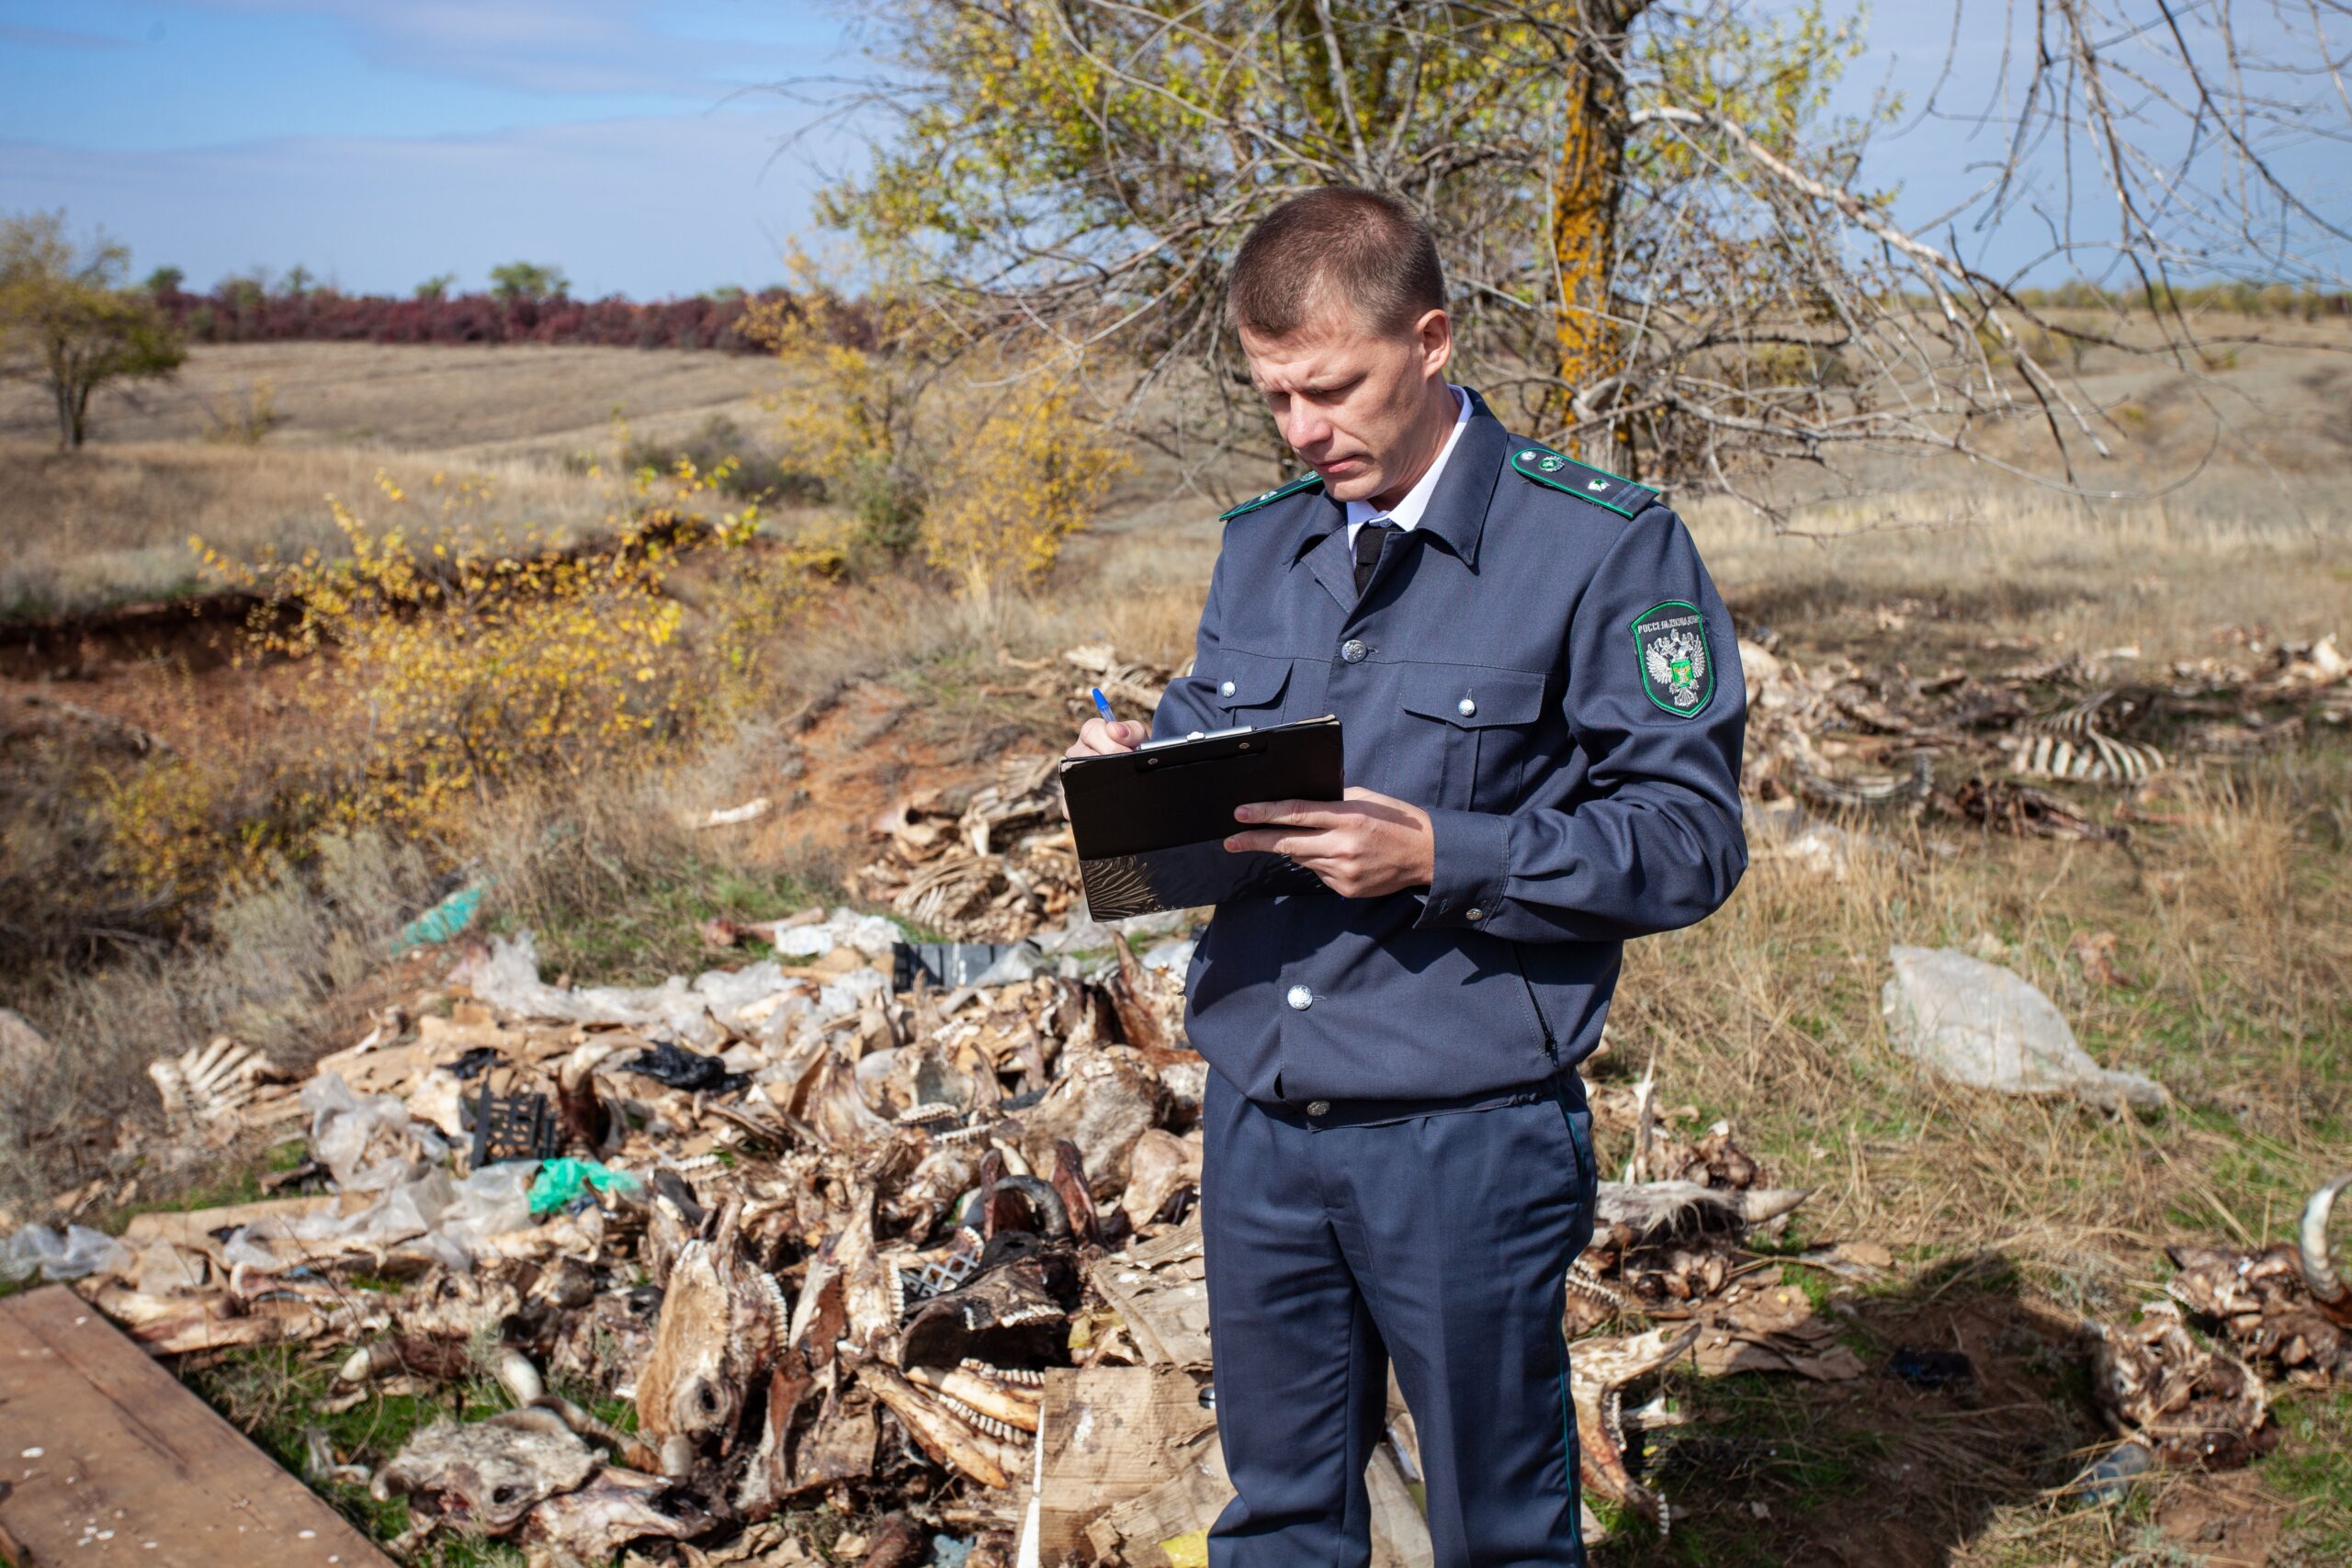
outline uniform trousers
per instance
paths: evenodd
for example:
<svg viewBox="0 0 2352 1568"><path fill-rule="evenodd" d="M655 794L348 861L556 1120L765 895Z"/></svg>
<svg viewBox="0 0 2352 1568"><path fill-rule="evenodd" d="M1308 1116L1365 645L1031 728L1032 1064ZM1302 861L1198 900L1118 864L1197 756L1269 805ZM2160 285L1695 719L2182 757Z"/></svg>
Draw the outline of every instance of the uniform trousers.
<svg viewBox="0 0 2352 1568"><path fill-rule="evenodd" d="M1212 1070L1204 1101L1201 1200L1219 1436L1236 1495L1209 1531L1210 1568L1356 1568L1371 1557L1366 1468L1384 1428L1390 1363L1416 1425L1437 1568L1583 1563L1577 1454L1562 1324L1565 1271L1591 1235L1597 1174L1584 1096L1573 1074L1519 1091L1448 1102L1253 1102Z"/></svg>

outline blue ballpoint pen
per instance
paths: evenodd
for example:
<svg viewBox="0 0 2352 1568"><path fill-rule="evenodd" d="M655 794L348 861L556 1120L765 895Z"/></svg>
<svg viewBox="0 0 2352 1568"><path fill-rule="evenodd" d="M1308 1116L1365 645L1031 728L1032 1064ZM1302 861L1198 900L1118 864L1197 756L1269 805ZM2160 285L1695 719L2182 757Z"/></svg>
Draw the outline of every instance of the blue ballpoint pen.
<svg viewBox="0 0 2352 1568"><path fill-rule="evenodd" d="M1099 687L1090 687L1090 694L1096 708L1105 724L1110 725L1117 723L1109 704Z"/></svg>

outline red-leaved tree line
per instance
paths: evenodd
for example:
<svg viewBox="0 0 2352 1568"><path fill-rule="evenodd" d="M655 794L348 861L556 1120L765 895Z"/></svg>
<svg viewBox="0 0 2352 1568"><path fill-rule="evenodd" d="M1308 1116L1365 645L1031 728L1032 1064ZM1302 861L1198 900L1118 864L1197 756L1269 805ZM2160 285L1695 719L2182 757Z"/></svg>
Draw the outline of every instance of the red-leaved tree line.
<svg viewBox="0 0 2352 1568"><path fill-rule="evenodd" d="M778 301L813 315L826 336L851 346L872 347L875 333L862 301L797 296L783 288L639 303L617 296L585 301L564 296L503 299L486 292L419 299L344 294L322 287L294 292L263 289L248 282L232 281L202 294L170 287L154 291L155 303L188 340L209 343L301 340L435 344L531 343L765 353L763 344L744 334L745 321L756 305Z"/></svg>

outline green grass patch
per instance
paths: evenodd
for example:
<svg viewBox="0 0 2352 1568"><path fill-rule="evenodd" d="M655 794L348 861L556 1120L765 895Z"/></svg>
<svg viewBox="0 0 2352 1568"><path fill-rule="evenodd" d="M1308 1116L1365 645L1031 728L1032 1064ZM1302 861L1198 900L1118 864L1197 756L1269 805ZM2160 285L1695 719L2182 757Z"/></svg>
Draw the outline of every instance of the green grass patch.
<svg viewBox="0 0 2352 1568"><path fill-rule="evenodd" d="M2328 1391L2298 1392L2278 1398L2273 1409L2281 1438L2278 1450L2258 1463L2263 1479L2290 1500L2294 1509L2288 1537L2304 1562L2352 1562L2352 1387Z"/></svg>
<svg viewBox="0 0 2352 1568"><path fill-rule="evenodd" d="M473 1378L426 1395L387 1394L374 1391L349 1410L329 1411L320 1408L345 1390L336 1383L333 1365L310 1359L299 1347L280 1345L232 1350L207 1367L184 1369L183 1380L288 1472L303 1477L309 1431L322 1431L338 1461L379 1469L416 1431L442 1415L479 1421L511 1405L494 1382ZM404 1501L378 1501L365 1486L303 1478L357 1528L379 1541L390 1541L413 1523ZM524 1562L519 1548L438 1533L408 1562L424 1568L504 1568Z"/></svg>
<svg viewBox="0 0 2352 1568"><path fill-rule="evenodd" d="M616 894L592 910L566 909L537 922L535 934L543 973L571 975L577 983L656 985L673 974L695 974L728 957L752 958L768 954L738 949L732 955L714 953L703 942L697 927L714 918L746 923L777 920L813 905L831 906L844 900L840 888L790 875L762 876L714 863L688 860L662 879ZM489 929L508 936L526 923L509 912L494 916Z"/></svg>

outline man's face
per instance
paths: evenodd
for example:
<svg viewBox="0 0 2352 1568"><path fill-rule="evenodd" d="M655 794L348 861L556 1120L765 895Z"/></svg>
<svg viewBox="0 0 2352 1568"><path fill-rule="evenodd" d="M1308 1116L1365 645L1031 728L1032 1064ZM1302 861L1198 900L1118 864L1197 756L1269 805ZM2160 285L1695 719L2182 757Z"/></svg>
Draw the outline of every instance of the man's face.
<svg viewBox="0 0 2352 1568"><path fill-rule="evenodd" d="M1333 302L1295 333L1273 339L1243 327L1239 334L1253 382L1265 398L1283 440L1324 479L1327 492L1339 501L1382 499L1392 505L1434 457L1453 421L1455 406L1442 381L1451 349L1450 323L1443 310L1430 310L1407 331L1376 332L1342 302Z"/></svg>

